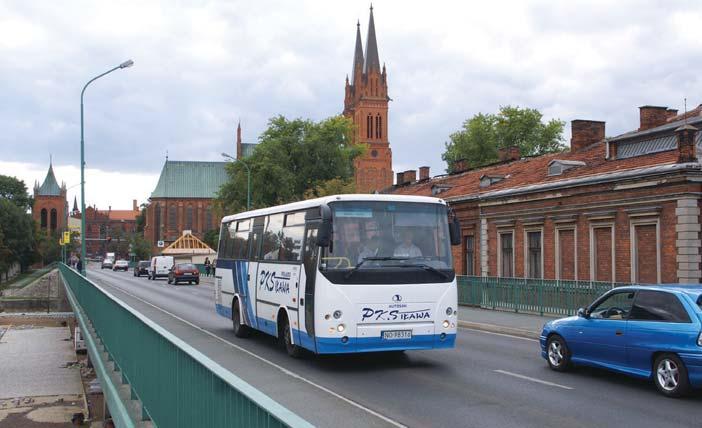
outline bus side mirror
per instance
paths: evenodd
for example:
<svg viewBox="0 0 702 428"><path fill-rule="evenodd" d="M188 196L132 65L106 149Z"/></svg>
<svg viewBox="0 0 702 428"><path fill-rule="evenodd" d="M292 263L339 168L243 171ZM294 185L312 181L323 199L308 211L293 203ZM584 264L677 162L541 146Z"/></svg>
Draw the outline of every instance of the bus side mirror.
<svg viewBox="0 0 702 428"><path fill-rule="evenodd" d="M326 205L322 205L320 208L321 216L321 222L318 230L317 237L317 245L321 247L329 247L331 243L332 235L332 219L331 212L330 208Z"/></svg>
<svg viewBox="0 0 702 428"><path fill-rule="evenodd" d="M449 226L450 240L453 246L461 244L461 228L460 223L457 216L453 214L453 218Z"/></svg>

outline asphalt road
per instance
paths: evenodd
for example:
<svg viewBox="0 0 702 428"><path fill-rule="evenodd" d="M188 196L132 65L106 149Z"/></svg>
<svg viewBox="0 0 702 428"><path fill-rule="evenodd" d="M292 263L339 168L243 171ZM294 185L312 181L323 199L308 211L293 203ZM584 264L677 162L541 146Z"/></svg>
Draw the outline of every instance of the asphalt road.
<svg viewBox="0 0 702 428"><path fill-rule="evenodd" d="M260 333L249 339L234 338L229 321L215 314L212 285L187 286L169 286L164 279L154 281L133 277L132 273L90 270L88 276L119 297L280 403L317 426L343 427L388 426L437 427L702 427L702 392L685 399L669 399L660 395L652 384L599 370L580 368L568 373L551 372L539 354L538 341L463 329L459 330L455 350L413 351L404 355L370 354L346 356L320 356L308 355L301 359L290 359L272 338Z"/></svg>

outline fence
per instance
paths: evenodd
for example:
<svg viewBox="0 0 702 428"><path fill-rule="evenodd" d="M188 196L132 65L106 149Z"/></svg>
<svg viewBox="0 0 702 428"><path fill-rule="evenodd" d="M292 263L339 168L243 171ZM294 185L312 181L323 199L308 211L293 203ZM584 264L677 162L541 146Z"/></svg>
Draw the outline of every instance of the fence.
<svg viewBox="0 0 702 428"><path fill-rule="evenodd" d="M535 279L487 277L473 276L457 276L459 304L475 306L491 309L507 310L511 311L555 315L574 315L579 307L585 307L606 291L616 286L627 285L619 283L588 281L553 280Z"/></svg>
<svg viewBox="0 0 702 428"><path fill-rule="evenodd" d="M287 427L310 428L310 424L300 418L187 344L67 266L62 264L60 270L79 319L86 315L92 326L82 330L94 331L121 376L123 382L128 383L133 395L142 403L144 415L158 427L264 427L268 428Z"/></svg>

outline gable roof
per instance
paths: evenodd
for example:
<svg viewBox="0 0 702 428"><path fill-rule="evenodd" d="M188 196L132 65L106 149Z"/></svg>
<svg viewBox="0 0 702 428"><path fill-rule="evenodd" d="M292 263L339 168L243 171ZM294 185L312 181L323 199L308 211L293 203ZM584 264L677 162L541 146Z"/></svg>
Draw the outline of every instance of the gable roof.
<svg viewBox="0 0 702 428"><path fill-rule="evenodd" d="M180 161L173 161L167 160L164 165L157 185L150 198L214 198L222 185L227 181L227 174L225 168L226 162Z"/></svg>
<svg viewBox="0 0 702 428"><path fill-rule="evenodd" d="M44 196L61 196L61 189L56 179L54 174L52 165L50 164L48 171L43 183L37 190L37 195Z"/></svg>
<svg viewBox="0 0 702 428"><path fill-rule="evenodd" d="M161 252L165 255L188 254L215 254L216 252L201 240L189 233L185 233Z"/></svg>
<svg viewBox="0 0 702 428"><path fill-rule="evenodd" d="M140 211L128 210L110 210L108 213L111 220L135 221L137 217L140 213Z"/></svg>

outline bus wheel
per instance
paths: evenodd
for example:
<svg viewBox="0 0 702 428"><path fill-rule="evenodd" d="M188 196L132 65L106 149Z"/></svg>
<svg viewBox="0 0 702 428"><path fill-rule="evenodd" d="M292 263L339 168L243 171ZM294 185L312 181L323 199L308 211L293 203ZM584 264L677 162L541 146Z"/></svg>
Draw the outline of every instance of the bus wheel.
<svg viewBox="0 0 702 428"><path fill-rule="evenodd" d="M245 338L250 336L251 331L249 327L241 323L241 317L238 300L234 299L232 306L232 316L233 328L235 336L241 338Z"/></svg>
<svg viewBox="0 0 702 428"><path fill-rule="evenodd" d="M279 337L284 345L288 355L294 358L299 358L302 353L302 348L292 342L291 331L288 318L284 313L281 313L282 320L279 324L280 327L279 332Z"/></svg>

